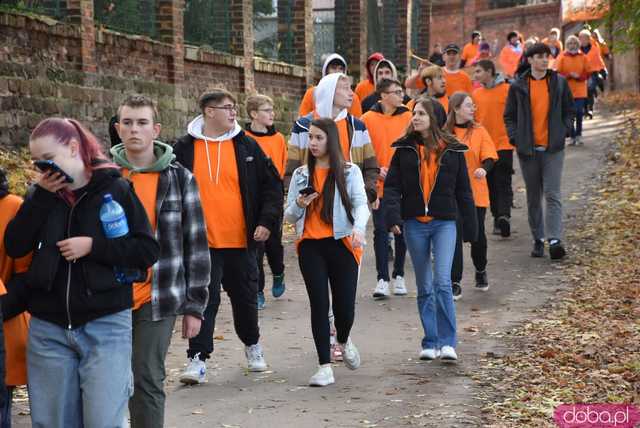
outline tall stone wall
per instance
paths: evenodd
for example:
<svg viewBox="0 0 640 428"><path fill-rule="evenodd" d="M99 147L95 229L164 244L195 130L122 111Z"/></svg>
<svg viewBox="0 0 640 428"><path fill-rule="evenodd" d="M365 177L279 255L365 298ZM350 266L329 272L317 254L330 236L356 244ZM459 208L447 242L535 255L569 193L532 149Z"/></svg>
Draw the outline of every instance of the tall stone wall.
<svg viewBox="0 0 640 428"><path fill-rule="evenodd" d="M244 58L191 46L184 47L181 64L184 74L181 82L175 83L175 46L143 37L126 35L99 28L95 28L95 72L87 72L82 50L82 33L78 24L56 22L48 18L0 12L0 123L0 146L16 147L26 145L31 130L42 119L49 116L66 116L79 119L103 140L108 139L107 124L122 100L130 93L144 93L157 101L163 126L162 139L169 140L185 133L188 121L197 113L197 98L203 91L216 87L224 87L237 95L240 102L244 102ZM255 58L253 68L256 91L272 96L276 104L278 128L287 134L296 117L297 107L306 87L305 67L288 64L277 63Z"/></svg>

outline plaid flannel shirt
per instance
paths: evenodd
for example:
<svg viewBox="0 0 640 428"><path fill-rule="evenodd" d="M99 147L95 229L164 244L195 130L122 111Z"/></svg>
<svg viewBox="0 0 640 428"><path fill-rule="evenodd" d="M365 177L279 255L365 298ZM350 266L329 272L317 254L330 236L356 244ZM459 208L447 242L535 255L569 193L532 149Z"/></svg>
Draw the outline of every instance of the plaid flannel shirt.
<svg viewBox="0 0 640 428"><path fill-rule="evenodd" d="M208 287L210 280L211 263L205 223L197 185L194 176L179 163L175 162L160 173L156 201L157 226L155 236L160 245L160 258L152 267L152 317L154 321L170 316L187 314L202 318L208 299Z"/></svg>

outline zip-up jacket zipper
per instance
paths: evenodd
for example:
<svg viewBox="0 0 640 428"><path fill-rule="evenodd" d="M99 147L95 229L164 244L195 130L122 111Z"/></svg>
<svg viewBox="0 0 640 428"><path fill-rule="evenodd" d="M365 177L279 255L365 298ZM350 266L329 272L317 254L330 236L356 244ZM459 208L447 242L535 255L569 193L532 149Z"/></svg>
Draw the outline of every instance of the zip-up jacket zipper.
<svg viewBox="0 0 640 428"><path fill-rule="evenodd" d="M70 307L70 286L71 278L72 262L68 262L68 269L66 289L66 307L68 326L69 331L72 329L72 325ZM67 225L67 239L70 238L71 232L71 224L73 212L75 208L78 204L84 197L88 193L83 193L78 199L71 207L69 214Z"/></svg>

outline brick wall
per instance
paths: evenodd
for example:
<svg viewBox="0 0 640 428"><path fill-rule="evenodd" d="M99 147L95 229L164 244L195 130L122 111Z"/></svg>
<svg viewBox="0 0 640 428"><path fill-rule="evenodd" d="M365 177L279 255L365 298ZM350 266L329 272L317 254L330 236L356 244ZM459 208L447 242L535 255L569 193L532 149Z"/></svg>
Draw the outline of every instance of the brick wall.
<svg viewBox="0 0 640 428"><path fill-rule="evenodd" d="M107 127L108 121L124 97L133 92L145 94L157 100L163 125L162 138L168 140L184 133L188 122L197 112L196 100L202 92L213 87L224 87L237 95L241 103L245 97L242 93L244 57L236 56L188 46L181 50L183 57L176 72L185 74L179 83L175 85L175 45L99 29L95 30L95 50L89 59L83 57L80 31L78 24L61 24L50 19L0 12L0 123L0 146L22 146L26 144L30 132L41 119L53 115L77 118L104 140L108 138ZM296 116L298 103L306 87L305 67L271 62L255 58L253 66L257 91L271 95L276 103L278 127L288 133ZM95 59L94 72L87 72L87 63L91 64L91 58Z"/></svg>

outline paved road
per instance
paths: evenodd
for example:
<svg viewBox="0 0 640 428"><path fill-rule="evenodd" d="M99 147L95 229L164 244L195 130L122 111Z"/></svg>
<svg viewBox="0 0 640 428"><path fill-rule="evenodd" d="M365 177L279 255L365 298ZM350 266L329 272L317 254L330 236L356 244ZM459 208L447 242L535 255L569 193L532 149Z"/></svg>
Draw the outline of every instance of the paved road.
<svg viewBox="0 0 640 428"><path fill-rule="evenodd" d="M469 257L469 249L465 247L464 297L456 304L459 330L459 364L451 366L436 362L422 362L417 359L422 333L416 307L414 278L408 256L406 270L409 295L375 302L371 297L376 278L372 245L367 246L359 285L355 324L351 336L361 351L362 367L353 372L340 365L334 369L337 384L324 388L309 388L306 383L315 370L317 361L311 333L307 299L290 236L286 245L287 293L276 302L268 297L266 309L261 312L261 341L270 370L261 374L249 374L244 370L245 361L242 344L234 334L228 300L224 296L217 324L215 357L209 365L209 383L194 387L181 387L177 378L186 361L185 343L176 332L168 359L168 391L166 427L254 427L481 426L481 403L474 398L479 388L468 375L488 352L503 353L501 337L506 328L514 323L533 316L532 311L547 301L560 285L558 264L530 257L531 241L526 220L525 195L521 177L518 171L514 179L515 200L518 207L513 213L513 236L507 240L490 235L488 272L491 285L489 293L473 291L473 269ZM593 178L599 167L606 142L616 130L618 118L600 118L586 122L585 147L567 147L563 182L567 227L572 227L571 219L584 201L580 193ZM28 417L16 415L16 427L29 426Z"/></svg>

